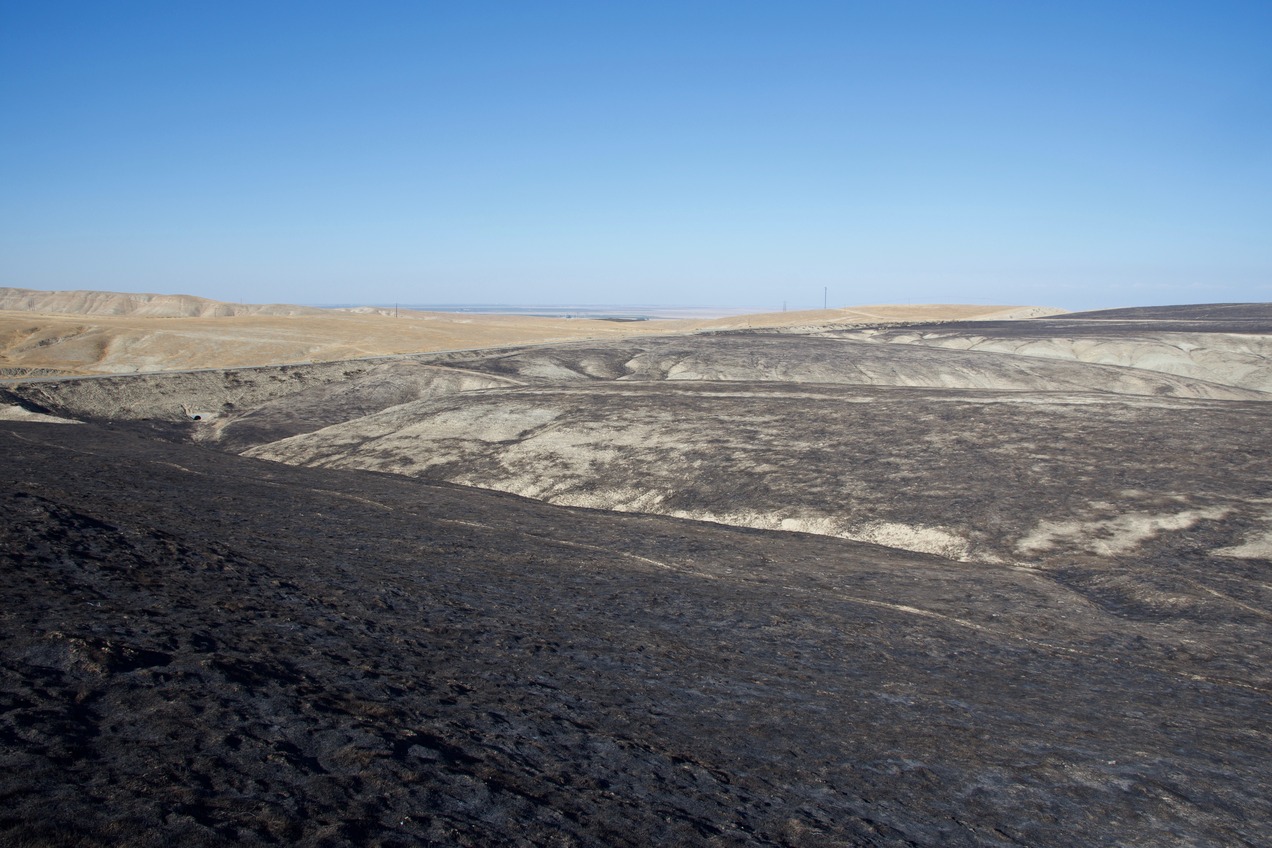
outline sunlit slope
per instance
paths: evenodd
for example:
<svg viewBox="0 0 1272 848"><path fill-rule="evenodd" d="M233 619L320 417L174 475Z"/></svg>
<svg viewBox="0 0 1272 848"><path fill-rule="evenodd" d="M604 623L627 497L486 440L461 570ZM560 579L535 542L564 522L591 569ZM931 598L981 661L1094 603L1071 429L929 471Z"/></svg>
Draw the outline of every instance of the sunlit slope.
<svg viewBox="0 0 1272 848"><path fill-rule="evenodd" d="M1269 397L1260 392L1152 370L984 352L870 344L864 339L756 332L752 333L654 338L597 344L560 345L493 352L477 351L440 358L435 361L515 379L553 382L585 379L650 380L751 381L1046 391L1093 391L1198 398L1255 399Z"/></svg>
<svg viewBox="0 0 1272 848"><path fill-rule="evenodd" d="M1272 404L1188 400L1098 393L997 392L761 383L597 382L587 384L500 389L423 400L248 450L249 455L293 464L391 472L505 491L559 504L689 517L742 526L815 532L973 561L1031 564L1072 561L1072 557L1139 554L1157 545L1207 553L1244 544L1272 529L1265 484L1264 435L1272 430ZM1206 462L1163 462L1163 457L1206 457Z"/></svg>
<svg viewBox="0 0 1272 848"><path fill-rule="evenodd" d="M1259 400L1269 396L1261 392L1145 370L990 353L878 344L795 334L703 334L581 342L299 365L197 371L185 374L149 374L29 383L14 390L37 406L73 416L181 421L198 415L203 424L196 437L243 448L368 415L391 406L449 392L532 384L567 384L581 382L750 382L1053 392L1091 392L1202 399Z"/></svg>
<svg viewBox="0 0 1272 848"><path fill-rule="evenodd" d="M1123 556L1165 556L1206 562L1272 556L1272 500L1265 483L1272 408L1256 353L1269 337L1255 315L1234 332L1231 313L1221 320L1175 318L1147 321L1052 319L858 327L826 323L458 350L343 362L25 383L9 395L29 413L96 419L151 420L209 446L296 465L373 470L508 492L559 504L662 514L758 528L802 531L881 544L966 561L1053 568ZM1123 365L1043 354L1065 338L1074 351L1140 351ZM1174 373L1163 344L1193 364L1192 373ZM1010 341L1006 350L960 342L970 339Z"/></svg>
<svg viewBox="0 0 1272 848"><path fill-rule="evenodd" d="M854 341L919 346L1121 366L1262 391L1272 391L1272 306L1265 304L1220 304L1216 305L1109 310L1104 312L1078 313L1032 321L1004 322L972 322L940 326L856 328L822 328L825 335Z"/></svg>
<svg viewBox="0 0 1272 848"><path fill-rule="evenodd" d="M754 314L715 319L629 321L461 313L434 313L381 308L327 309L299 306L226 303L185 295L143 295L88 291L42 291L0 288L0 377L111 374L325 362L372 356L589 338L600 339L709 330L926 320L957 320L1026 317L1055 311L1039 307L933 305L891 306Z"/></svg>
<svg viewBox="0 0 1272 848"><path fill-rule="evenodd" d="M195 435L202 441L214 440L228 444L254 444L364 416L392 406L429 396L518 384L505 378L452 368L436 367L404 357L301 365L80 378L57 381L31 381L14 386L9 397L36 410L45 409L84 419L143 420L169 423L199 421L200 426ZM229 440L223 430L228 425L234 426L234 438Z"/></svg>
<svg viewBox="0 0 1272 848"><path fill-rule="evenodd" d="M91 316L137 316L166 318L221 317L253 315L291 315L320 314L323 310L313 307L284 304L252 304L225 302L186 294L127 293L91 290L56 290L52 291L4 287L0 287L0 311L17 311L34 313Z"/></svg>
<svg viewBox="0 0 1272 848"><path fill-rule="evenodd" d="M280 316L262 315L180 318L155 318L132 316L73 316L0 313L0 374L15 376L51 374L111 374L306 363L435 350L634 334L636 325L596 320L401 312L399 317L381 314L322 311L316 314Z"/></svg>

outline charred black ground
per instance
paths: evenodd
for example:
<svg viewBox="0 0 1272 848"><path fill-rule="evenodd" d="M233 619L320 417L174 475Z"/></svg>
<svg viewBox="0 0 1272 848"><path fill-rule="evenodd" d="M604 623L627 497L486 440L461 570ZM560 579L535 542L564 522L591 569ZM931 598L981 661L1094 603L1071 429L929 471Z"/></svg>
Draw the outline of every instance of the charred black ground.
<svg viewBox="0 0 1272 848"><path fill-rule="evenodd" d="M1012 562L1005 542L999 562L965 562L837 538L559 506L426 478L271 463L187 442L188 425L163 420L63 425L0 421L0 465L6 478L1 529L0 843L18 845L875 845L879 846L1262 845L1272 840L1268 750L1272 729L1272 563L1256 555L1216 555L1216 548L1262 532L1257 504L1268 501L1265 401L1126 395L1117 425L1095 434L1107 397L1039 397L1070 411L1033 424L1013 392L816 385L765 388L753 383L677 388L628 381L647 407L678 399L673 416L695 421L713 398L752 392L748 415L783 393L785 410L811 414L845 391L870 399L844 427L886 444L890 409L965 410L931 427L967 431L892 491L968 491L969 514L991 503L1003 528L1093 500L1186 515L1125 547L1124 527L1097 515L1086 532L1106 541L1103 553L1062 528L1036 564ZM336 404L408 404L438 379L398 360L357 386L265 371L253 378L259 413L238 409L243 434L304 434ZM476 388L474 397L515 399L552 388L546 375L566 366L596 385L600 407L621 403L619 356L606 348L465 358L467 380L518 379L528 386ZM978 453L1027 437L1034 445L1060 444L1032 484L975 480ZM702 498L727 498L738 477L695 476ZM270 379L307 396L289 412L268 400ZM650 373L667 364L666 346L645 345L636 364ZM919 445L929 432L909 421L895 436ZM785 343L767 339L752 354L773 359ZM128 396L175 398L178 383ZM26 394L30 405L51 408L52 391ZM1193 411L1178 434L1168 431L1171 414ZM1164 446L1158 471L1143 440ZM832 464L852 445L809 459ZM935 513L916 500L916 522Z"/></svg>

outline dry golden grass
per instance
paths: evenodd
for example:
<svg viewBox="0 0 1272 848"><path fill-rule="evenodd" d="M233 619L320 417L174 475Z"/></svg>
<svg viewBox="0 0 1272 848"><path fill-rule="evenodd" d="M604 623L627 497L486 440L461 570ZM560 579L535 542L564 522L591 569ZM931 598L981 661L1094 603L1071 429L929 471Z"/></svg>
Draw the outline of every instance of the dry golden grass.
<svg viewBox="0 0 1272 848"><path fill-rule="evenodd" d="M1038 309L994 306L883 306L746 315L715 319L675 319L632 322L462 313L317 310L301 307L255 307L230 304L221 310L214 301L173 296L164 301L166 312L188 308L190 315L156 315L158 296L141 296L140 306L129 314L127 296L88 292L44 293L61 297L40 298L23 290L25 297L0 298L1 303L19 308L0 311L0 375L11 377L145 372L326 361L418 352L753 327L773 327L827 323L875 323L883 321L948 320L1005 317ZM101 315L104 302L114 313Z"/></svg>

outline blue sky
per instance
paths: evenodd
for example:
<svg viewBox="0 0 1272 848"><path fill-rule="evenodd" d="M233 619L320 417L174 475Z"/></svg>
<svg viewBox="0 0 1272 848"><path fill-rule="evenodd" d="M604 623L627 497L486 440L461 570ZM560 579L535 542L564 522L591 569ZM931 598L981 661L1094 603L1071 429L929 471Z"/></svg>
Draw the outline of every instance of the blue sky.
<svg viewBox="0 0 1272 848"><path fill-rule="evenodd" d="M1272 1L884 2L570 2L0 2L0 285L186 293L249 302L648 304L790 308L820 306L825 286L832 305L896 302L1038 303L1074 308L1272 298Z"/></svg>

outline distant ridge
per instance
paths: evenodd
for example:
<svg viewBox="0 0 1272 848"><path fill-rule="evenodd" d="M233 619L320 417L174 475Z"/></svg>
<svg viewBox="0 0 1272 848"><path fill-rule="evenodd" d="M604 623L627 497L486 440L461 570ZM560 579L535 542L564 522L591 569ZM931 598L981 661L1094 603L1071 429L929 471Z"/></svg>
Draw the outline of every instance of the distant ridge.
<svg viewBox="0 0 1272 848"><path fill-rule="evenodd" d="M33 379L60 376L299 364L435 351L625 337L771 328L869 326L905 322L991 321L1039 317L1059 310L1035 306L908 304L735 315L712 318L671 318L647 316L646 320L621 320L624 309L616 306L606 315L549 316L492 312L423 312L407 307L331 307L229 303L191 295L140 294L97 291L46 291L0 286L0 379Z"/></svg>
<svg viewBox="0 0 1272 848"><path fill-rule="evenodd" d="M316 307L278 304L259 305L222 302L192 295L174 294L126 293L82 290L45 291L0 286L0 310L73 315L166 317L227 317L249 315L271 315L275 316L324 314L324 310Z"/></svg>
<svg viewBox="0 0 1272 848"><path fill-rule="evenodd" d="M1058 317L1086 320L1165 320L1188 321L1257 321L1264 322L1272 318L1272 303L1257 303L1224 303L1129 307L1070 313Z"/></svg>

